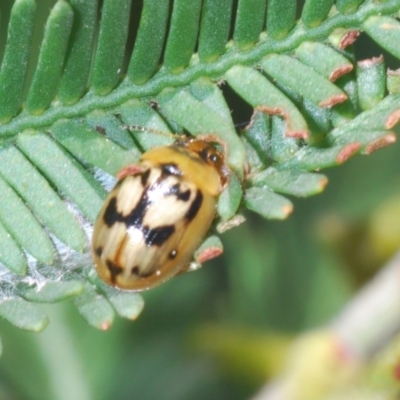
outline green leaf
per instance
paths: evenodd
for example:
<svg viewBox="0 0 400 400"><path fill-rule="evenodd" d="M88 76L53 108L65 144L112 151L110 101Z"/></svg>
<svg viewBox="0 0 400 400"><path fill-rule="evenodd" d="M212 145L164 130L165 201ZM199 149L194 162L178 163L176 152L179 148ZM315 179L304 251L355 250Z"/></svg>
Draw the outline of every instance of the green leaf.
<svg viewBox="0 0 400 400"><path fill-rule="evenodd" d="M385 64L384 66L383 57L379 57L371 60L366 60L362 61L357 64L357 72L358 94L360 107L364 110L367 110L372 108L379 103L384 98L386 87Z"/></svg>
<svg viewBox="0 0 400 400"><path fill-rule="evenodd" d="M1 66L0 75L0 86L2 93L7 93L7 96L0 96L0 122L6 122L14 116L18 111L21 105L25 79L27 73L33 27L33 21L36 8L36 4L34 0L19 0L14 3L11 14L8 30L8 38L4 56Z"/></svg>
<svg viewBox="0 0 400 400"><path fill-rule="evenodd" d="M237 46L242 49L249 49L258 40L264 25L266 6L266 0L239 0L238 3L237 13L235 22L234 41Z"/></svg>
<svg viewBox="0 0 400 400"><path fill-rule="evenodd" d="M194 254L194 260L200 264L211 259L220 255L223 251L223 246L221 241L219 237L215 235L210 235L212 236L207 237L203 244L198 248Z"/></svg>
<svg viewBox="0 0 400 400"><path fill-rule="evenodd" d="M363 26L366 31L370 37L386 50L397 58L400 59L400 50L397 44L400 38L400 23L393 18L388 17L384 16L371 16L364 22Z"/></svg>
<svg viewBox="0 0 400 400"><path fill-rule="evenodd" d="M23 289L23 297L27 300L32 302L47 303L53 303L61 301L79 295L83 292L84 288L84 283L80 281L74 281L70 281L58 282L48 281L44 284L36 287L31 287L27 289Z"/></svg>
<svg viewBox="0 0 400 400"><path fill-rule="evenodd" d="M191 57L194 51L196 43L199 26L198 26L200 18L201 8L201 0L192 0L190 3L185 0L175 0L173 4L173 8L167 42L164 57L164 63L167 70L173 73L181 72L189 63Z"/></svg>
<svg viewBox="0 0 400 400"><path fill-rule="evenodd" d="M198 51L200 60L203 62L215 62L224 50L229 36L231 15L232 11L232 0L204 0L199 37Z"/></svg>
<svg viewBox="0 0 400 400"><path fill-rule="evenodd" d="M30 208L40 221L44 225L49 228L52 233L70 247L78 251L82 251L86 243L86 239L83 232L74 217L69 212L60 198L54 191L43 177L23 155L22 153L13 146L0 148L0 173L10 186L14 189Z"/></svg>
<svg viewBox="0 0 400 400"><path fill-rule="evenodd" d="M169 6L169 0L145 0L143 6L139 28L128 70L128 77L136 84L143 84L152 76L157 69L159 61L161 56L167 25Z"/></svg>
<svg viewBox="0 0 400 400"><path fill-rule="evenodd" d="M63 121L53 126L52 131L55 138L71 153L78 159L92 166L98 167L112 175L114 175L124 166L137 161L137 152L131 152L123 149L113 142L98 133L94 130L86 126L80 121Z"/></svg>
<svg viewBox="0 0 400 400"><path fill-rule="evenodd" d="M365 130L372 131L379 131L383 132L393 127L397 123L398 119L397 111L400 105L400 95L393 95L387 97L372 110L367 111L359 115L347 124L346 126L341 126L329 133L329 137L334 138L334 143L343 143L353 141L352 135L355 135L365 142L368 141L367 138L363 139ZM351 135L347 134L351 131Z"/></svg>
<svg viewBox="0 0 400 400"><path fill-rule="evenodd" d="M251 180L252 184L256 186L266 186L276 192L289 194L300 197L307 197L322 192L327 184L327 179L324 175L298 171L294 170L286 171L288 170L277 170L274 168L269 168L255 175Z"/></svg>
<svg viewBox="0 0 400 400"><path fill-rule="evenodd" d="M118 289L112 287L104 283L94 271L89 275L90 281L98 287L100 291L104 294L115 310L119 316L133 320L137 318L142 311L144 306L144 302L142 297L137 293L126 291L122 291Z"/></svg>
<svg viewBox="0 0 400 400"><path fill-rule="evenodd" d="M283 219L287 218L292 211L293 207L291 202L287 199L281 196L274 193L267 189L254 187L247 190L244 199L246 207L253 211L258 213L265 218L274 219Z"/></svg>
<svg viewBox="0 0 400 400"><path fill-rule="evenodd" d="M32 255L39 260L45 263L49 264L54 260L55 250L51 241L46 233L24 203L7 183L0 177L0 219L3 224L17 242Z"/></svg>
<svg viewBox="0 0 400 400"><path fill-rule="evenodd" d="M330 47L324 44L316 42L304 42L296 49L295 53L299 60L305 64L312 67L316 71L324 77L332 82L336 80L341 76L353 70L353 64L345 57Z"/></svg>
<svg viewBox="0 0 400 400"><path fill-rule="evenodd" d="M110 92L118 82L120 78L120 72L122 68L124 53L128 32L131 2L130 0L105 0L103 5L102 12L100 29L93 70L92 79L91 83L96 94L104 95Z"/></svg>
<svg viewBox="0 0 400 400"><path fill-rule="evenodd" d="M71 30L73 19L73 12L68 3L63 0L59 0L52 9L51 13L46 25L44 38L40 53L37 67L30 87L26 105L27 110L32 114L39 115L49 106L55 95L57 90L62 71L63 64L67 49L68 41Z"/></svg>
<svg viewBox="0 0 400 400"><path fill-rule="evenodd" d="M287 134L294 137L299 137L308 138L308 127L303 117L295 105L278 89L269 81L258 72L250 68L239 66L235 66L228 71L225 75L228 83L241 97L255 108L270 114L276 114L284 116L286 123Z"/></svg>
<svg viewBox="0 0 400 400"><path fill-rule="evenodd" d="M348 160L352 156L357 153L361 145L358 141L346 143L328 148L317 149L305 148L298 150L294 156L287 161L280 164L282 168L292 168L297 167L303 170L307 170L311 171L320 168L326 168L339 165Z"/></svg>
<svg viewBox="0 0 400 400"><path fill-rule="evenodd" d="M215 102L212 103L212 108L205 102L199 100L188 92L183 90L178 91L167 92L160 95L158 99L165 113L170 117L186 128L189 132L195 136L211 133L220 137L229 147L229 151L227 159L229 165L241 174L243 167L245 155L243 145L237 136L231 119L228 120L221 116L219 111L220 107L215 108ZM221 107L224 107L224 99L216 94L217 98L215 99Z"/></svg>
<svg viewBox="0 0 400 400"><path fill-rule="evenodd" d="M47 135L43 133L29 131L18 136L17 145L26 155L61 191L77 205L90 221L94 221L100 209L105 196L105 192L97 181L84 170L75 160L71 158Z"/></svg>
<svg viewBox="0 0 400 400"><path fill-rule="evenodd" d="M357 8L364 0L336 0L336 6L339 11L343 13L350 13L355 12Z"/></svg>
<svg viewBox="0 0 400 400"><path fill-rule="evenodd" d="M130 134L128 129L122 126L121 125L121 121L113 115L112 115L105 111L101 110L97 110L92 113L88 115L86 119L88 126L100 133L104 135L108 138L122 147L129 150L132 154L135 154L135 158L139 159L140 153L136 148L135 142Z"/></svg>
<svg viewBox="0 0 400 400"><path fill-rule="evenodd" d="M153 110L149 105L144 102L136 101L134 100L122 106L119 110L123 122L127 124L127 127L130 131L137 132L136 136L136 140L143 149L148 150L156 145L166 145L170 144L174 141L173 137L169 135L170 131L167 125L158 113ZM136 131L138 127L142 127L142 131ZM148 127L149 132L145 132Z"/></svg>
<svg viewBox="0 0 400 400"><path fill-rule="evenodd" d="M20 298L13 298L0 301L0 315L14 325L22 329L36 332L40 332L46 327L49 322L47 315L38 307Z"/></svg>
<svg viewBox="0 0 400 400"><path fill-rule="evenodd" d="M309 27L316 27L320 25L323 20L328 16L328 14L332 7L334 0L306 0L303 9L301 18L305 25Z"/></svg>
<svg viewBox="0 0 400 400"><path fill-rule="evenodd" d="M293 26L295 22L297 3L297 1L293 0L268 0L267 26L267 30L270 36L275 39L281 39L285 37Z"/></svg>
<svg viewBox="0 0 400 400"><path fill-rule="evenodd" d="M1 245L0 256L0 261L11 271L21 275L25 275L27 266L25 257L17 241L13 238L4 225L0 223L0 241Z"/></svg>
<svg viewBox="0 0 400 400"><path fill-rule="evenodd" d="M218 200L217 207L217 211L222 220L225 221L233 217L236 213L239 207L240 203L242 199L242 190L240 181L238 177L233 173L230 174L227 186L222 192Z"/></svg>
<svg viewBox="0 0 400 400"><path fill-rule="evenodd" d="M87 49L93 46L96 23L98 0L88 0L84 1L76 0L70 0L70 4L74 13L74 17L68 51L65 62L63 75L61 81L58 95L61 101L65 104L73 104L83 95L87 87L91 65L92 53Z"/></svg>
<svg viewBox="0 0 400 400"><path fill-rule="evenodd" d="M342 102L348 98L345 93L325 78L314 71L313 69L306 66L294 58L284 55L270 57L262 61L262 67L269 75L316 105L320 107L329 107ZM316 86L319 90L314 90Z"/></svg>
<svg viewBox="0 0 400 400"><path fill-rule="evenodd" d="M388 91L390 94L399 93L400 91L400 71L396 70L394 71L389 69L387 73L387 87Z"/></svg>
<svg viewBox="0 0 400 400"><path fill-rule="evenodd" d="M72 300L82 317L91 325L102 330L108 330L112 323L114 318L114 312L112 308L105 298L96 291L92 285L86 283L83 293L76 297Z"/></svg>

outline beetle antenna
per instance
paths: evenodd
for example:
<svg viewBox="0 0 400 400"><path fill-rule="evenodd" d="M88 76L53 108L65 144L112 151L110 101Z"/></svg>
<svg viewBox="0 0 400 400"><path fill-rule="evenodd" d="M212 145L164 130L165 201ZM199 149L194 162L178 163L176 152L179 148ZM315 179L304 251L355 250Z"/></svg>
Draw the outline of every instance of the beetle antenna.
<svg viewBox="0 0 400 400"><path fill-rule="evenodd" d="M138 125L128 124L124 125L122 125L122 128L127 130L134 131L146 132L158 134L169 137L175 139L179 135L175 133L168 132L160 130L150 127L146 127Z"/></svg>

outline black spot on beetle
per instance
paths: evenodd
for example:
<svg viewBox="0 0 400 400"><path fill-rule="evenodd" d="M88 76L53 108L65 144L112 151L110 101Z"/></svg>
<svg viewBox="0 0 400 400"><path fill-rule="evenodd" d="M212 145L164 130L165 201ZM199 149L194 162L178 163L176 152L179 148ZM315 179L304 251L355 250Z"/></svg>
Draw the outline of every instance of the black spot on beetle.
<svg viewBox="0 0 400 400"><path fill-rule="evenodd" d="M114 224L120 220L120 215L117 211L116 204L117 206L117 201L116 197L113 197L109 202L103 216L103 220L105 224L109 227L113 226Z"/></svg>
<svg viewBox="0 0 400 400"><path fill-rule="evenodd" d="M140 271L140 267L138 266L136 266L131 269L131 275L134 275L141 278L146 278L154 274L155 271L151 271L147 272L143 271Z"/></svg>
<svg viewBox="0 0 400 400"><path fill-rule="evenodd" d="M151 187L150 189L145 190L136 206L129 214L125 215L122 214L117 211L117 198L115 197L111 198L103 216L104 223L109 227L110 227L119 222L124 223L128 229L128 227L134 227L143 233L144 239L147 246L162 246L171 236L175 231L174 225L168 225L152 228L143 225L143 219L145 216L148 208L152 203L149 198L149 194L151 191ZM197 194L185 216L188 222L194 218L198 212L203 200L203 196L201 192L197 190ZM170 191L165 195L175 195L180 200L185 202L189 200L191 195L190 189L181 192L179 182L171 187Z"/></svg>
<svg viewBox="0 0 400 400"><path fill-rule="evenodd" d="M141 230L142 230L142 225L143 219L145 215L147 207L151 204L146 195L143 195L139 201L134 209L126 216L124 216L120 214L120 222L124 222L125 223L127 227L133 226Z"/></svg>
<svg viewBox="0 0 400 400"><path fill-rule="evenodd" d="M112 261L108 259L106 260L106 264L111 276L110 277L112 283L115 284L117 276L121 274L123 271L122 267L116 264Z"/></svg>
<svg viewBox="0 0 400 400"><path fill-rule="evenodd" d="M179 183L175 183L171 188L168 194L171 195L176 195L177 199L181 201L186 202L189 200L191 192L190 189L188 189L182 192L180 190L180 185Z"/></svg>
<svg viewBox="0 0 400 400"><path fill-rule="evenodd" d="M103 252L103 247L100 246L95 249L95 253L98 257L102 257L101 256Z"/></svg>
<svg viewBox="0 0 400 400"><path fill-rule="evenodd" d="M131 271L131 275L140 276L140 271L139 266L135 266L133 267L132 267Z"/></svg>
<svg viewBox="0 0 400 400"><path fill-rule="evenodd" d="M198 189L196 196L191 205L188 211L186 212L185 217L188 222L189 222L194 219L198 212L201 207L203 200L203 196L201 191L199 190Z"/></svg>
<svg viewBox="0 0 400 400"><path fill-rule="evenodd" d="M162 246L169 238L174 232L176 228L172 225L165 225L167 226L163 226L151 229L150 228L144 227L145 231L144 232L144 237L146 245L149 246L155 245L156 246Z"/></svg>
<svg viewBox="0 0 400 400"><path fill-rule="evenodd" d="M117 200L115 196L110 200L108 205L104 213L103 219L106 225L109 227L118 222L126 223L125 224L127 227L132 226L136 227L141 230L142 221L145 214L146 209L150 203L147 197L145 192L134 209L130 213L125 216L117 211Z"/></svg>
<svg viewBox="0 0 400 400"><path fill-rule="evenodd" d="M140 177L142 186L145 187L147 185L148 179L150 175L150 169L145 170L143 173L142 173Z"/></svg>
<svg viewBox="0 0 400 400"><path fill-rule="evenodd" d="M140 277L145 278L147 278L153 275L156 271L157 270L151 270L147 272L143 271L140 273Z"/></svg>
<svg viewBox="0 0 400 400"><path fill-rule="evenodd" d="M183 192L179 192L177 195L178 200L180 200L184 202L187 202L189 200L191 192L188 188L187 190Z"/></svg>

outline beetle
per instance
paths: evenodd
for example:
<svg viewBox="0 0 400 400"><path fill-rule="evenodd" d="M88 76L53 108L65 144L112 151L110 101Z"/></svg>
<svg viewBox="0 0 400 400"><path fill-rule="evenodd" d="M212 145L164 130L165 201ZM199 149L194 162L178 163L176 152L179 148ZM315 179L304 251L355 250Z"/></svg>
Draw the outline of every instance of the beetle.
<svg viewBox="0 0 400 400"><path fill-rule="evenodd" d="M195 251L200 245L210 228L215 216L216 202L229 177L229 170L225 163L223 153L217 149L210 140L185 137L176 141L171 145L153 148L141 155L138 164L127 166L118 173L118 181L107 197L95 223L92 240L92 255L98 273L104 281L119 288L139 291L149 289L161 284L175 275L188 270L190 262Z"/></svg>

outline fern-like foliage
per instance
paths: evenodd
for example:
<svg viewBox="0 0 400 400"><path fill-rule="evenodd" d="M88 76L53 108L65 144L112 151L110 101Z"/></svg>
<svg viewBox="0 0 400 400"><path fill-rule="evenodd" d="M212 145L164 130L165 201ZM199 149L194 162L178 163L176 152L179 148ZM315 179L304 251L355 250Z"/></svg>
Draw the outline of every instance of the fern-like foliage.
<svg viewBox="0 0 400 400"><path fill-rule="evenodd" d="M46 326L47 316L32 303L57 301L70 298L90 324L105 330L112 322L115 313L134 319L144 305L139 295L115 290L102 283L93 271L88 243L93 223L117 171L126 164L135 162L143 150L172 141L155 131L198 134L212 133L226 143L228 163L232 171L230 183L219 199L216 230L220 232L240 222L239 210L247 208L268 218L285 218L292 210L291 201L282 195L307 196L321 192L327 183L325 176L313 171L340 164L356 153L369 153L396 140L392 129L400 117L400 77L397 71L387 73L383 57L356 63L352 44L360 31L364 31L385 50L400 59L400 25L395 18L400 9L400 0L310 0L300 10L296 0L199 0L144 0L138 26L130 22L131 16L139 12L131 0L103 0L101 10L97 0L58 0L48 15L36 65L30 65L36 8L41 5L33 0L16 0L9 16L7 39L0 72L0 257L2 278L0 284L0 315L22 328L38 331ZM248 127L238 134L222 89L227 84L254 112ZM211 235L202 246L221 247L218 236ZM27 79L29 69L34 71L31 79ZM135 36L133 47L127 40Z"/></svg>

